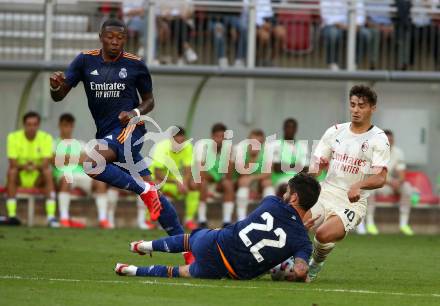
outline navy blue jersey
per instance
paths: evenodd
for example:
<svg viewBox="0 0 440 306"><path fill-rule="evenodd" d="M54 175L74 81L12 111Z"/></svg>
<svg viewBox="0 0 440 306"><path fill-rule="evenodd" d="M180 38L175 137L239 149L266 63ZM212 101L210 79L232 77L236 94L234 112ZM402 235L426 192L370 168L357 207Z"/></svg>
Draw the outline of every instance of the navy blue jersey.
<svg viewBox="0 0 440 306"><path fill-rule="evenodd" d="M296 210L276 196L269 196L264 198L260 206L255 210L244 220L220 230L217 239L217 241L227 260L237 275L241 279L252 279L266 272L270 269L292 256L301 258L308 261L312 251L312 245L301 219Z"/></svg>
<svg viewBox="0 0 440 306"><path fill-rule="evenodd" d="M69 86L74 87L82 80L88 100L88 105L97 128L96 138L103 138L112 131L121 127L118 117L121 111L130 111L138 106L140 102L138 94L152 93L152 83L150 74L145 64L137 57L129 53L124 52L112 62L104 62L100 49L96 49L79 54L70 65L65 73L66 77L66 82Z"/></svg>

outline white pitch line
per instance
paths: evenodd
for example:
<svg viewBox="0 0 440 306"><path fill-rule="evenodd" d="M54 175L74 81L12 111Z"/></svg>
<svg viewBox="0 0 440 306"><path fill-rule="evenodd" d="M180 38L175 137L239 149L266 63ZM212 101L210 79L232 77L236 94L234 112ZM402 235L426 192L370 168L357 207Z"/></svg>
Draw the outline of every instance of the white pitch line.
<svg viewBox="0 0 440 306"><path fill-rule="evenodd" d="M27 277L12 275L0 275L0 279L9 280L45 281L62 282L84 282L99 283L122 284L131 284L136 283L163 286L179 286L186 287L209 288L243 289L256 289L290 291L318 292L337 293L369 294L370 295L389 295L394 296L417 297L440 298L440 294L436 293L415 293L393 292L383 292L366 290L346 289L333 289L311 288L285 287L282 288L278 287L243 286L204 284L200 284L184 282L161 282L154 280L144 280L135 282L112 280L101 280L73 279L51 278Z"/></svg>

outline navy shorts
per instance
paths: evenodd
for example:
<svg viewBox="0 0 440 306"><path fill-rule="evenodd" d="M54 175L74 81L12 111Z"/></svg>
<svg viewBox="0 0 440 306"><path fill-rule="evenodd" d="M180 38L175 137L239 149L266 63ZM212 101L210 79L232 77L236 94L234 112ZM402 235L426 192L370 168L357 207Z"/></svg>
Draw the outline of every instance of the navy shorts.
<svg viewBox="0 0 440 306"><path fill-rule="evenodd" d="M117 157L117 162L122 163L130 163L130 160L126 161L126 154L127 156L131 155L133 162L132 168L136 164L136 169L140 176L144 177L150 175L151 173L148 169L148 164L144 161L140 152L144 143L142 142L136 145L133 145L144 136L145 130L143 127L137 126L131 134L131 138L129 138L126 132L126 128L120 128L114 129L111 133L106 135L104 138L99 140L100 142L105 141L110 149L116 153ZM126 172L129 173L129 170L124 168L125 167L117 166Z"/></svg>
<svg viewBox="0 0 440 306"><path fill-rule="evenodd" d="M215 279L219 279L229 276L228 271L224 265L217 247L217 239L218 231L207 229L200 229L192 232L190 238L190 242L191 250L195 258L195 262L190 265L189 270L191 276L195 278Z"/></svg>

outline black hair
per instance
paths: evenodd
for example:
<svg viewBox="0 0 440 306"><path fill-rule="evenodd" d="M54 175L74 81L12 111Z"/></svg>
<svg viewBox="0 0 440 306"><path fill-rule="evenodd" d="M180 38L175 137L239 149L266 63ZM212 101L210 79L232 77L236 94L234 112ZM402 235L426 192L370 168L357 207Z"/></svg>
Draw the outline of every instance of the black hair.
<svg viewBox="0 0 440 306"><path fill-rule="evenodd" d="M227 128L223 123L217 123L213 125L211 130L211 134L215 134L217 132L224 132L228 129Z"/></svg>
<svg viewBox="0 0 440 306"><path fill-rule="evenodd" d="M177 126L176 127L178 128L178 132L173 136L185 136L186 134L185 129L183 127Z"/></svg>
<svg viewBox="0 0 440 306"><path fill-rule="evenodd" d="M30 112L25 113L23 117L23 123L24 123L28 120L26 119L33 118L37 118L39 122L41 121L41 117L37 112L33 111L28 111Z"/></svg>
<svg viewBox="0 0 440 306"><path fill-rule="evenodd" d="M252 131L251 129L250 135L258 136L260 137L264 137L265 135L264 131L261 129L253 129Z"/></svg>
<svg viewBox="0 0 440 306"><path fill-rule="evenodd" d="M293 124L296 128L298 125L298 123L296 119L292 118L289 118L285 119L285 120L283 124L283 128L285 129L286 128L288 124Z"/></svg>
<svg viewBox="0 0 440 306"><path fill-rule="evenodd" d="M387 129L383 131L385 132L384 133L388 136L393 136L393 132L391 130Z"/></svg>
<svg viewBox="0 0 440 306"><path fill-rule="evenodd" d="M319 183L314 177L309 174L305 173L300 173L290 179L288 183L290 189L290 193L297 193L299 200L299 206L306 211L310 209L318 200L321 189L321 187Z"/></svg>
<svg viewBox="0 0 440 306"><path fill-rule="evenodd" d="M377 95L375 91L369 87L364 85L356 85L351 88L349 95L349 97L356 96L360 99L362 99L369 103L372 107L373 106L377 104Z"/></svg>
<svg viewBox="0 0 440 306"><path fill-rule="evenodd" d="M102 25L101 28L101 33L103 32L106 27L120 27L124 28L124 32L127 32L127 27L125 23L122 20L114 18L110 18L106 20L105 20Z"/></svg>
<svg viewBox="0 0 440 306"><path fill-rule="evenodd" d="M75 122L75 118L72 114L68 113L66 113L62 114L59 118L59 123L65 122L73 124Z"/></svg>

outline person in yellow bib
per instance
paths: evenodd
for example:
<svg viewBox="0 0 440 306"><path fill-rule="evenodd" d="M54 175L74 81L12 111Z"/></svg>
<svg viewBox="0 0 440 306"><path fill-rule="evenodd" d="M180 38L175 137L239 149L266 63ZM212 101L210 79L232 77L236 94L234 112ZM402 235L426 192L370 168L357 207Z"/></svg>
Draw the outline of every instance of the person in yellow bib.
<svg viewBox="0 0 440 306"><path fill-rule="evenodd" d="M179 130L173 138L162 141L155 146L151 171L157 184L167 180L161 187L161 191L167 196L177 200L185 200L185 227L193 231L197 226L194 219L197 211L200 194L198 187L193 180L191 174L191 169L193 158L193 147L191 143L183 144L186 140L185 130L178 126ZM167 159L172 160L178 169L171 169Z"/></svg>
<svg viewBox="0 0 440 306"><path fill-rule="evenodd" d="M55 196L51 165L53 142L52 136L45 132L39 130L41 118L39 114L33 111L26 113L23 117L23 129L18 130L10 133L7 138L7 156L9 161L9 165L7 175L7 202L6 202L8 217L12 218L16 217L16 211L17 203L16 196L18 187L29 188L43 188L46 198L45 204L48 223L50 227L57 227L58 224L55 218L56 208Z"/></svg>

